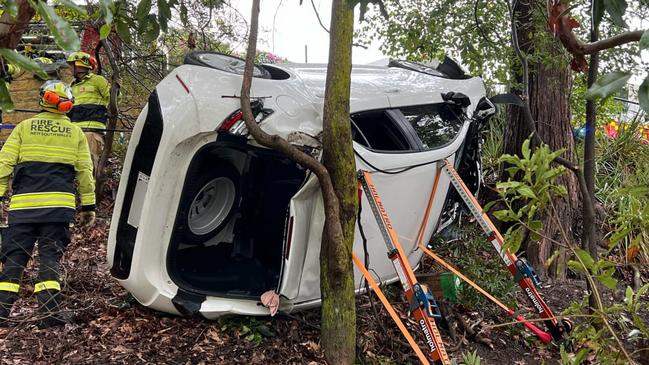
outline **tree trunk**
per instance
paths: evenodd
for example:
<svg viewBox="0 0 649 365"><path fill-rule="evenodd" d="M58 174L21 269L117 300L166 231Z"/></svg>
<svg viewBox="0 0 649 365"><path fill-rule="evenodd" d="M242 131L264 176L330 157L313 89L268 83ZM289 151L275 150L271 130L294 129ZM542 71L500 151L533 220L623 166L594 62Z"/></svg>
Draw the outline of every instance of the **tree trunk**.
<svg viewBox="0 0 649 365"><path fill-rule="evenodd" d="M332 4L329 55L323 116L323 163L330 173L340 206L340 222L343 232L342 242L332 242L323 234L320 257L321 266L322 324L321 344L327 360L331 364L352 364L355 358L356 324L353 272L351 254L353 247L355 222L358 203L354 156L352 146L351 125L349 121L349 109L351 74L351 61L353 30L353 7L348 0L334 0Z"/></svg>
<svg viewBox="0 0 649 365"><path fill-rule="evenodd" d="M250 103L250 93L254 59L256 52L259 6L260 0L253 0L245 68L241 91L241 108L244 120L251 136L261 145L280 151L297 163L309 169L318 177L323 198L325 218L321 249L321 279L322 313L321 341L326 360L331 364L352 364L355 358L356 338L356 321L353 274L351 259L357 203L355 171L349 116L349 105L351 66L351 50L353 26L353 9L346 0L335 0L332 7L330 58L326 84L323 123L323 162L330 166L331 172L320 162L276 135L270 135L262 130L255 120Z"/></svg>
<svg viewBox="0 0 649 365"><path fill-rule="evenodd" d="M574 160L574 143L571 123L568 94L571 82L570 73L567 63L562 67L535 62L529 64L529 98L530 108L535 121L538 135L552 150L566 149L563 157L569 160ZM545 225L541 232L543 237L537 242L527 242L526 249L527 258L542 277L549 277L560 280L566 277L566 254L565 249L554 244L550 240L562 241L561 231L549 212L542 212L540 218ZM533 5L531 2L516 2L514 16L518 26L517 32L521 50L528 55L534 52L543 52L546 57L552 59L563 57L560 43L554 39L548 49L538 50L533 47L533 33L547 31L545 24L535 24L531 13ZM575 220L579 217L578 188L577 181L573 174L565 174L556 181L565 186L568 193L566 197L554 201L558 214L558 221L562 223L563 229L571 240ZM509 121L505 134L504 153L520 155L523 141L529 137L531 132L525 125L520 108L510 108ZM547 270L544 265L555 250L559 250L559 255ZM500 178L505 178L504 173Z"/></svg>

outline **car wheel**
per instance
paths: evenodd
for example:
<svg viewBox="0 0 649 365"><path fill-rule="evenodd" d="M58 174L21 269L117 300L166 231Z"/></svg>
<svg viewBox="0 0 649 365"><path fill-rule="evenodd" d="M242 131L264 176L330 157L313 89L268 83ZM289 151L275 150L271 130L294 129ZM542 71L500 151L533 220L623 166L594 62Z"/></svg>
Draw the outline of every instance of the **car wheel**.
<svg viewBox="0 0 649 365"><path fill-rule="evenodd" d="M184 243L195 244L203 243L216 235L227 223L235 210L239 194L238 184L239 180L239 175L235 168L228 164L209 165L201 164L195 171L196 180L190 175L181 215L182 225L184 229Z"/></svg>
<svg viewBox="0 0 649 365"><path fill-rule="evenodd" d="M185 56L184 63L188 64L208 67L222 71L242 75L244 74L245 60L231 55L227 55L215 52L197 51L188 54ZM272 78L270 72L262 67L255 65L253 71L253 77L268 79Z"/></svg>

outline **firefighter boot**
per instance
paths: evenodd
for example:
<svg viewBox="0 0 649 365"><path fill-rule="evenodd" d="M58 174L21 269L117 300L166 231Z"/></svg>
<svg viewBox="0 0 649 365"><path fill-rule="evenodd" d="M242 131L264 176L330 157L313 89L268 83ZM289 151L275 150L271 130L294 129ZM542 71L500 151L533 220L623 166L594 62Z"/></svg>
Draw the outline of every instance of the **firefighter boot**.
<svg viewBox="0 0 649 365"><path fill-rule="evenodd" d="M13 292L0 291L0 327L9 327L9 322L8 320L13 304L17 298L17 294Z"/></svg>
<svg viewBox="0 0 649 365"><path fill-rule="evenodd" d="M63 312L60 307L60 291L56 289L46 289L38 291L36 295L40 305L40 312L45 317L36 323L37 327L41 329L57 326L62 326L69 322L73 319L69 312Z"/></svg>

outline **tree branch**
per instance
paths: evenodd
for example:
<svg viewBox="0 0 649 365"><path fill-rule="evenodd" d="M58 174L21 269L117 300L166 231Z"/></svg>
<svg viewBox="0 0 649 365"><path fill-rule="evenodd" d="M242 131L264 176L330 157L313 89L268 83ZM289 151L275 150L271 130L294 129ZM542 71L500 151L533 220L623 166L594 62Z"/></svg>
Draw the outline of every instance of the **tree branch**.
<svg viewBox="0 0 649 365"><path fill-rule="evenodd" d="M258 26L259 0L253 0L252 12L247 52L240 99L243 118L250 135L261 145L281 152L295 162L310 170L318 177L323 197L325 216L325 226L329 232L325 232L330 238L343 237L342 228L340 221L340 212L339 203L329 173L322 163L309 155L301 151L284 139L276 135L271 135L263 131L257 123L253 114L250 101L250 93L257 40Z"/></svg>
<svg viewBox="0 0 649 365"><path fill-rule="evenodd" d="M585 72L588 68L587 62L584 56L592 54L603 50L610 49L625 44L639 41L646 30L630 31L607 38L589 43L583 41L572 31L581 25L577 20L570 16L570 10L567 4L552 0L548 0L548 7L549 17L548 24L554 36L558 38L566 49L574 56L570 66L576 71L581 71Z"/></svg>

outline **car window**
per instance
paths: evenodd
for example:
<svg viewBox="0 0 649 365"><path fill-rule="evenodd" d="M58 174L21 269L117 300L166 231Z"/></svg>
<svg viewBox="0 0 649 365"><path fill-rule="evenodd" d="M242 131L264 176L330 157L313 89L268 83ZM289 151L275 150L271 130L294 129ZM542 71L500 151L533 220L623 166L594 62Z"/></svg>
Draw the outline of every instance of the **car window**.
<svg viewBox="0 0 649 365"><path fill-rule="evenodd" d="M446 104L431 104L427 105L422 105L405 107L399 108L404 117L416 132L422 143L424 149L429 150L442 147L453 141L461 129L464 123L464 119L457 114Z"/></svg>
<svg viewBox="0 0 649 365"><path fill-rule="evenodd" d="M408 151L413 149L395 120L389 117L388 111L382 110L371 111L358 113L351 115L352 123L352 136L353 140L366 147L372 150L389 152L390 151Z"/></svg>

